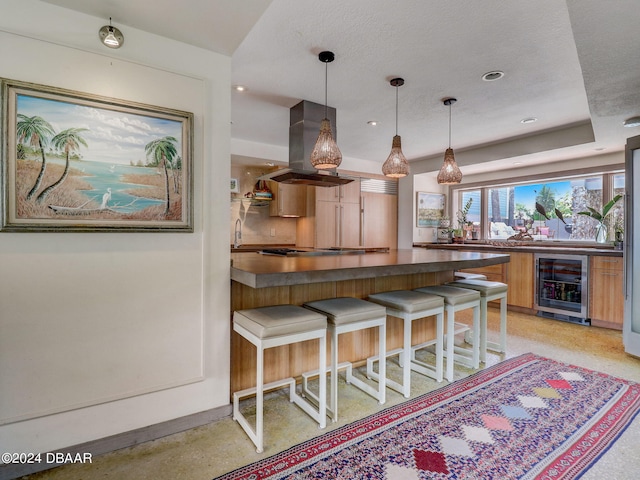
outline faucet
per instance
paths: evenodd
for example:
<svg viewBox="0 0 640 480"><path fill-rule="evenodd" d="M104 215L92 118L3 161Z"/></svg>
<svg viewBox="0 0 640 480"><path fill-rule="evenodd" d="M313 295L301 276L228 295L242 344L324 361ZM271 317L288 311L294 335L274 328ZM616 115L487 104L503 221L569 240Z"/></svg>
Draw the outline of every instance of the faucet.
<svg viewBox="0 0 640 480"><path fill-rule="evenodd" d="M240 219L238 218L235 223L234 242L234 248L238 248L243 244L241 243L242 237L242 223Z"/></svg>

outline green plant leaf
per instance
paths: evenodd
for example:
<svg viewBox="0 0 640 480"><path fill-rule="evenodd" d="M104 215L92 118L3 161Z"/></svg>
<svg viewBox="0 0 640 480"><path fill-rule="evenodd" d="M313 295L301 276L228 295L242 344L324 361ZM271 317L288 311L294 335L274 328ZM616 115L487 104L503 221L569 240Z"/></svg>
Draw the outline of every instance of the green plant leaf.
<svg viewBox="0 0 640 480"><path fill-rule="evenodd" d="M606 216L616 203L623 197L620 193L613 198L604 206L602 214L602 217L606 217Z"/></svg>

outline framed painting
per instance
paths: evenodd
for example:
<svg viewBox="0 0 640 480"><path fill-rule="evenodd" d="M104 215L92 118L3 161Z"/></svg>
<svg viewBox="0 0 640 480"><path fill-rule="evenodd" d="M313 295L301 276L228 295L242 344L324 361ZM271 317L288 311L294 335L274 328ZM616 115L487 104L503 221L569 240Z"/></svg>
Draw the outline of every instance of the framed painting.
<svg viewBox="0 0 640 480"><path fill-rule="evenodd" d="M416 223L417 227L435 227L439 226L440 219L443 217L445 209L445 195L441 194L421 192L417 192L416 207Z"/></svg>
<svg viewBox="0 0 640 480"><path fill-rule="evenodd" d="M193 232L192 175L193 113L186 112L7 79L0 79L2 98L2 217L0 231L11 232L26 231L84 231Z"/></svg>
<svg viewBox="0 0 640 480"><path fill-rule="evenodd" d="M239 193L239 183L237 178L231 178L230 181L230 192L233 193Z"/></svg>

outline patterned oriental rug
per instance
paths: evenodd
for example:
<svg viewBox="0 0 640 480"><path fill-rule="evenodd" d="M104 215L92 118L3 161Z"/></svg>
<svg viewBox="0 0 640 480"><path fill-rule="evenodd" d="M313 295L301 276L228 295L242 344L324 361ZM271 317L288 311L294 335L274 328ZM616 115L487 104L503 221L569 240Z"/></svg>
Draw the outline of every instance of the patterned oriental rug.
<svg viewBox="0 0 640 480"><path fill-rule="evenodd" d="M488 368L444 387L312 439L278 454L221 476L217 480L260 479L376 479L399 480L426 479L555 479L574 479L580 477L613 443L631 422L640 409L640 384L530 354L525 354Z"/></svg>

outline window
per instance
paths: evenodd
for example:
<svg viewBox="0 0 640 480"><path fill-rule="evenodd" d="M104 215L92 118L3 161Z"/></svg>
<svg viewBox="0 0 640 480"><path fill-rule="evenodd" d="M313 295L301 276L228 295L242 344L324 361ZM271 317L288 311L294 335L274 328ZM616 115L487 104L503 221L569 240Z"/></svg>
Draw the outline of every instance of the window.
<svg viewBox="0 0 640 480"><path fill-rule="evenodd" d="M624 173L606 173L497 185L487 185L481 188L467 189L457 188L457 208L462 208L471 197L472 205L467 216L469 222L482 231L485 239L508 239L512 237L537 240L589 241L595 240L598 222L589 216L581 215L577 212L587 211L589 207L601 212L604 204L616 195L624 193ZM614 231L621 230L624 217L623 202L619 201L614 207L609 216L609 224L610 240L614 239Z"/></svg>

